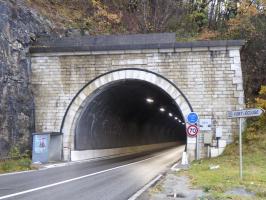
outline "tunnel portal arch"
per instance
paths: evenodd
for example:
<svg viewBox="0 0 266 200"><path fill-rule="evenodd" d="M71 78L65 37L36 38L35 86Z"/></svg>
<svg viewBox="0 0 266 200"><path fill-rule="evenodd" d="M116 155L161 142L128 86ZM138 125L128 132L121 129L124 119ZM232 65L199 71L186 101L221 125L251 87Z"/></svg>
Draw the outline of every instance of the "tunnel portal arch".
<svg viewBox="0 0 266 200"><path fill-rule="evenodd" d="M185 121L185 117L191 112L193 111L192 107L185 95L182 92L175 84L166 78L159 74L148 70L136 68L124 68L107 72L95 78L82 87L72 100L67 109L63 118L61 125L60 132L63 133L63 152L64 160L75 160L76 154L77 153L75 145L75 131L79 118L87 103L88 98L100 88L119 81L128 80L137 80L146 82L155 86L159 88L172 98L172 99L178 107L181 113L182 117L182 121ZM195 142L193 142L193 145L188 145L187 151L194 153L195 149ZM98 152L95 151L91 153L97 157ZM79 159L87 158L81 155L78 155ZM189 143L189 140L186 141Z"/></svg>

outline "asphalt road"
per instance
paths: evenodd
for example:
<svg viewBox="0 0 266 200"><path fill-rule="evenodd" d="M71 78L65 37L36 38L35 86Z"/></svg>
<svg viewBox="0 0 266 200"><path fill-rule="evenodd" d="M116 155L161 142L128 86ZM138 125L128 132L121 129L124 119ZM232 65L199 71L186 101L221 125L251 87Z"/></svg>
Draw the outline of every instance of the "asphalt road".
<svg viewBox="0 0 266 200"><path fill-rule="evenodd" d="M67 166L52 168L24 173L5 175L0 175L0 199L39 200L104 200L122 200L127 199L130 197L151 180L164 171L172 164L181 158L184 146L181 146L154 153L133 155L110 159L86 162L72 164Z"/></svg>

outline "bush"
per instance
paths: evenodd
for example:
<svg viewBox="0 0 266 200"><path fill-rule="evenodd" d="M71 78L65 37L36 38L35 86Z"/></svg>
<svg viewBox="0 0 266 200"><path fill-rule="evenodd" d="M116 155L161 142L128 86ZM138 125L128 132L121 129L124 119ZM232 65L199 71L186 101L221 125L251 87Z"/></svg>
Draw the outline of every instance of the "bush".
<svg viewBox="0 0 266 200"><path fill-rule="evenodd" d="M260 141L261 142L259 143L263 145L265 141L264 140L266 129L266 112L259 117L254 118L250 118L247 122L247 128L244 135L245 136L244 138L246 142L251 144L252 143L256 141ZM266 109L266 86L264 85L262 85L260 90L259 95L255 100L255 103L251 104L250 106L258 108ZM264 147L262 146L262 148L266 148Z"/></svg>
<svg viewBox="0 0 266 200"><path fill-rule="evenodd" d="M18 165L22 167L30 168L31 162L32 161L28 158L23 158L19 160L18 161Z"/></svg>
<svg viewBox="0 0 266 200"><path fill-rule="evenodd" d="M19 150L18 146L14 146L16 145L12 146L11 146L8 156L12 158L20 158L21 156L20 150Z"/></svg>

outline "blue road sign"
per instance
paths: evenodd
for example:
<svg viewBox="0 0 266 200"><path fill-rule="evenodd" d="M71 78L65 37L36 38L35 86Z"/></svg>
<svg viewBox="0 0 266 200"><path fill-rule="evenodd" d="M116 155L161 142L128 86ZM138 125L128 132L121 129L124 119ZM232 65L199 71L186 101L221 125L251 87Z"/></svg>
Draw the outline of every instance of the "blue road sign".
<svg viewBox="0 0 266 200"><path fill-rule="evenodd" d="M187 122L191 124L194 124L198 122L199 118L197 113L193 112L189 113L189 115L187 117Z"/></svg>

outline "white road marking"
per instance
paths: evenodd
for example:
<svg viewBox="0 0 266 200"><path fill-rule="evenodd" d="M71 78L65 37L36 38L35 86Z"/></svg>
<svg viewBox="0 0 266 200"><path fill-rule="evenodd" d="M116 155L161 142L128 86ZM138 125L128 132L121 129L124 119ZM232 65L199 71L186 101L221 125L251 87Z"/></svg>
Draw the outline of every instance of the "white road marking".
<svg viewBox="0 0 266 200"><path fill-rule="evenodd" d="M85 175L70 179L63 181L58 182L51 184L39 187L27 190L15 193L3 196L0 197L0 200L5 199L12 197L18 196L29 193L36 191L45 189L56 186L71 182L75 181L89 177L104 173L114 170L118 169L132 165L139 163L144 162L148 160L153 159L157 157L162 156L162 154L160 154L155 156L143 160L127 164L112 168L108 169L93 173Z"/></svg>
<svg viewBox="0 0 266 200"><path fill-rule="evenodd" d="M26 173L37 171L39 170L29 170L27 171L13 172L10 173L0 174L0 178L2 176L14 175ZM41 170L41 169L40 168L40 170Z"/></svg>
<svg viewBox="0 0 266 200"><path fill-rule="evenodd" d="M127 200L135 200L143 193L156 182L163 176L161 174L159 175L151 181L138 191L132 196Z"/></svg>
<svg viewBox="0 0 266 200"><path fill-rule="evenodd" d="M171 168L172 171L181 171L179 170L181 169L176 167L181 163L178 162L174 164Z"/></svg>
<svg viewBox="0 0 266 200"><path fill-rule="evenodd" d="M156 158L168 153L169 152L165 152L165 153L160 154L146 159L131 163L123 165L108 169L93 173L85 175L70 179L63 181L58 182L51 184L39 187L27 190L15 193L3 196L0 197L0 200L5 199L7 199L13 197L18 196L29 193L36 191L45 189L56 186L71 182L75 181L89 177L104 173L114 170L118 169L132 165L144 162L148 160ZM184 146L180 146L181 149Z"/></svg>

